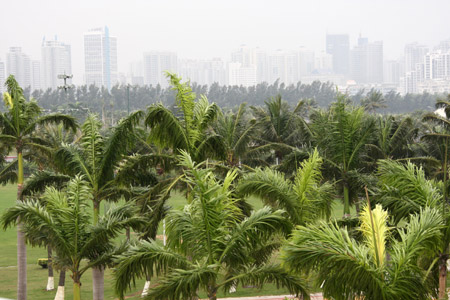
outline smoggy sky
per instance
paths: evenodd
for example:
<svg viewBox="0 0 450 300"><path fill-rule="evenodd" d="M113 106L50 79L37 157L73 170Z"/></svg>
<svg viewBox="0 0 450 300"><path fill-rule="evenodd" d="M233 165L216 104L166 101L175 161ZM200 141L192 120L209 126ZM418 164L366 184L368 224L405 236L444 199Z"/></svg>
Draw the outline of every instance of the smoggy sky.
<svg viewBox="0 0 450 300"><path fill-rule="evenodd" d="M72 45L72 66L76 84L82 82L84 70L83 35L88 29L108 25L111 35L118 37L118 50L119 72L128 72L128 62L142 59L142 52L152 50L169 50L177 52L180 58L210 58L215 57L230 58L230 52L244 44L254 47L258 46L269 51L280 49L294 49L303 46L315 51L324 51L326 33L346 33L350 35L351 46L355 44L360 33L371 41L380 40L384 42L385 58L397 58L402 55L405 43L416 41L432 46L450 37L450 0L444 0L296 0L259 1L235 0L218 1L208 0L145 0L76 0L72 1L50 0L14 0L1 2L0 29L0 59L4 61L9 47L19 46L34 59L40 59L40 47L42 38L53 39L56 34L59 40Z"/></svg>

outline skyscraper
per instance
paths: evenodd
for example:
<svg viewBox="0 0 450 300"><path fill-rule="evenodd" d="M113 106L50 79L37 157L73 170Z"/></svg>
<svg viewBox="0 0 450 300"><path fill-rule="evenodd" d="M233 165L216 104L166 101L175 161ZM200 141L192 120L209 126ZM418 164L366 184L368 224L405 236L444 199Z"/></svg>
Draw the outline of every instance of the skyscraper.
<svg viewBox="0 0 450 300"><path fill-rule="evenodd" d="M326 53L331 54L332 58L333 69L334 73L339 74L348 75L350 70L349 66L350 60L350 51L349 36L345 34L326 34Z"/></svg>
<svg viewBox="0 0 450 300"><path fill-rule="evenodd" d="M351 52L351 76L358 84L375 83L383 83L383 43L380 41L369 43L368 38L358 38L358 44Z"/></svg>
<svg viewBox="0 0 450 300"><path fill-rule="evenodd" d="M5 75L5 66L4 62L0 61L0 94L2 95L5 90L4 88L4 84L6 80Z"/></svg>
<svg viewBox="0 0 450 300"><path fill-rule="evenodd" d="M42 74L42 84L44 89L50 88L54 89L62 83L58 79L58 75L65 74L69 75L72 73L71 62L71 46L55 40L56 41L43 41L41 48L42 66L41 64ZM34 69L33 72L34 75Z"/></svg>
<svg viewBox="0 0 450 300"><path fill-rule="evenodd" d="M153 51L144 53L143 57L144 75L144 83L146 84L155 86L159 84L163 87L167 87L169 84L165 74L166 71L173 72L178 72L178 67L177 54L172 52L166 51Z"/></svg>
<svg viewBox="0 0 450 300"><path fill-rule="evenodd" d="M103 28L97 28L89 30L88 32L84 34L85 69L86 84L89 85L94 84L98 86L104 86L109 89L118 82L117 53L117 38L109 35L109 30L107 26Z"/></svg>
<svg viewBox="0 0 450 300"><path fill-rule="evenodd" d="M23 89L31 85L31 65L29 56L23 53L21 47L10 47L9 51L6 56L7 56L6 65L7 76L13 74L19 84Z"/></svg>

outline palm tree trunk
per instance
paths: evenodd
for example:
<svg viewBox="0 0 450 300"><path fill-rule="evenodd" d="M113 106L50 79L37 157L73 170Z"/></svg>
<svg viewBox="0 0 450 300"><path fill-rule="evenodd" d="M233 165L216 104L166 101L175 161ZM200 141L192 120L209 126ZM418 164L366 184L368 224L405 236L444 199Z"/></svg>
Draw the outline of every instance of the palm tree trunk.
<svg viewBox="0 0 450 300"><path fill-rule="evenodd" d="M19 220L17 227L17 258L18 270L17 293L17 300L27 300L27 278L26 267L27 263L26 250L25 235L22 229L23 225ZM23 186L24 177L23 170L23 157L22 152L18 149L18 180L17 199L18 203L22 201L21 197Z"/></svg>
<svg viewBox="0 0 450 300"><path fill-rule="evenodd" d="M81 300L81 283L79 282L75 282L74 280L73 287L73 299L76 300Z"/></svg>
<svg viewBox="0 0 450 300"><path fill-rule="evenodd" d="M448 299L447 294L446 288L447 274L447 255L443 254L442 254L440 259L439 262L439 299Z"/></svg>
<svg viewBox="0 0 450 300"><path fill-rule="evenodd" d="M127 227L126 230L126 238L129 243L130 240L130 236L131 238L130 231L130 227Z"/></svg>
<svg viewBox="0 0 450 300"><path fill-rule="evenodd" d="M59 280L58 285L57 292L55 296L54 300L64 300L65 296L64 294L65 286L65 270L61 270L59 276Z"/></svg>
<svg viewBox="0 0 450 300"><path fill-rule="evenodd" d="M211 300L217 300L217 294L216 296L217 291L217 287L211 286L209 287L208 288L208 298Z"/></svg>
<svg viewBox="0 0 450 300"><path fill-rule="evenodd" d="M143 291L142 290L141 297L144 297L148 295L148 291L150 287L150 276L146 275L146 280Z"/></svg>
<svg viewBox="0 0 450 300"><path fill-rule="evenodd" d="M48 256L48 261L47 266L48 264L48 280L46 289L47 291L54 290L54 278L52 262L52 251L51 246L47 246Z"/></svg>
<svg viewBox="0 0 450 300"><path fill-rule="evenodd" d="M344 182L343 190L344 194L344 208L343 217L345 218L349 218L350 216L350 204L349 189L348 184Z"/></svg>
<svg viewBox="0 0 450 300"><path fill-rule="evenodd" d="M103 300L104 294L104 268L102 267L97 267L92 269L93 281L93 300Z"/></svg>

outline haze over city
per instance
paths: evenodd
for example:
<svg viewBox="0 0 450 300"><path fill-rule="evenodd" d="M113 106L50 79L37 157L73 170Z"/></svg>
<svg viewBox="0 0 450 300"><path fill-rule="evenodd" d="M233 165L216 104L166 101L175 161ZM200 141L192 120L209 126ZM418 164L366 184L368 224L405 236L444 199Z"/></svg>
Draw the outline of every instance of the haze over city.
<svg viewBox="0 0 450 300"><path fill-rule="evenodd" d="M50 1L22 1L5 2L3 6L5 13L0 20L2 31L0 35L0 60L5 61L5 55L11 47L19 47L33 60L41 59L41 46L43 39L60 41L71 46L71 66L75 84L85 84L85 67L83 41L83 34L92 28L108 26L111 36L117 37L117 58L118 72L127 73L131 62L142 60L143 53L151 50L176 52L178 58L207 59L218 57L230 62L231 53L244 44L252 48L258 47L269 52L279 49L295 50L301 47L319 53L325 51L326 34L348 34L351 49L357 44L359 36L368 38L370 42L383 41L383 60L398 59L404 54L405 44L417 41L431 49L442 41L450 38L450 31L446 20L450 2L442 0L422 1L359 1L355 0L341 1L324 0L311 2L305 1L279 1L271 3L258 1L127 1L83 1L72 2Z"/></svg>

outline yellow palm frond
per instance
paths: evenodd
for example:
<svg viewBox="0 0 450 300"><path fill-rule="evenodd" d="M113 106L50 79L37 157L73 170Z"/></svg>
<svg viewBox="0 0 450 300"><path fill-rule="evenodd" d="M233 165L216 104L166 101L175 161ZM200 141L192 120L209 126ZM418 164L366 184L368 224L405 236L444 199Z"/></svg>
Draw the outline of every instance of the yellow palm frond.
<svg viewBox="0 0 450 300"><path fill-rule="evenodd" d="M366 206L361 214L360 218L361 222L360 230L363 234L366 243L370 250L371 254L375 260L378 267L383 267L386 259L386 241L388 237L390 229L387 225L388 215L387 211L383 210L382 205L376 205L375 209L371 210L369 206Z"/></svg>
<svg viewBox="0 0 450 300"><path fill-rule="evenodd" d="M5 105L9 107L10 109L13 108L13 103L11 95L7 92L6 91L3 95L3 98Z"/></svg>

